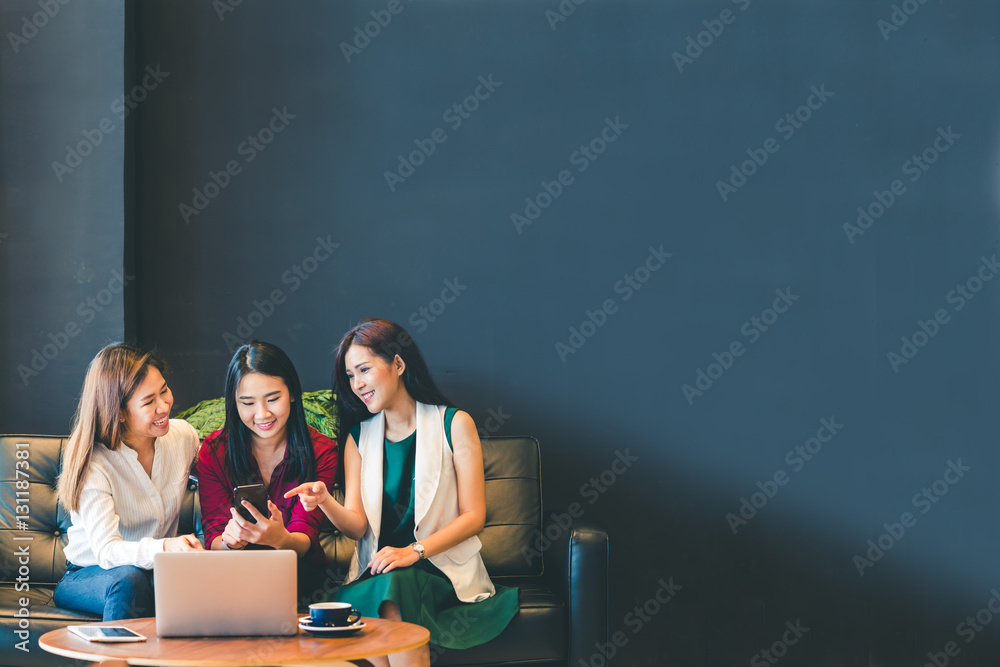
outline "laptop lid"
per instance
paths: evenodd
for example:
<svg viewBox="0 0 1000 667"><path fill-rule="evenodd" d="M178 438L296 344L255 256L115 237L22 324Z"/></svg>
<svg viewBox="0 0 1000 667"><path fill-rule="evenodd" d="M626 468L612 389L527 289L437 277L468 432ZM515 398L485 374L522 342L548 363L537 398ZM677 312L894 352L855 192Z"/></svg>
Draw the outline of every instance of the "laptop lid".
<svg viewBox="0 0 1000 667"><path fill-rule="evenodd" d="M297 554L290 550L253 550L236 552L202 551L159 553L154 555L154 585L157 634L162 637L190 636L194 637L256 635L293 635L297 633Z"/></svg>

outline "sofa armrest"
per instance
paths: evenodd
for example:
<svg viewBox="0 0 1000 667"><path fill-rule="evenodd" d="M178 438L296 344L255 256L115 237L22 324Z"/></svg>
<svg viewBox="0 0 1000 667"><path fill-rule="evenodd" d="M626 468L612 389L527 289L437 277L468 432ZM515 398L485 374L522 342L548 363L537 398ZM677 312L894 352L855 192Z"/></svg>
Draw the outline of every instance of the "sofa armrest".
<svg viewBox="0 0 1000 667"><path fill-rule="evenodd" d="M559 529L559 537L554 540L545 556L544 577L549 588L567 603L569 623L566 665L576 665L587 662L596 649L609 641L609 539L606 531L589 522L578 520L568 528L559 524L546 522L545 535L553 535Z"/></svg>

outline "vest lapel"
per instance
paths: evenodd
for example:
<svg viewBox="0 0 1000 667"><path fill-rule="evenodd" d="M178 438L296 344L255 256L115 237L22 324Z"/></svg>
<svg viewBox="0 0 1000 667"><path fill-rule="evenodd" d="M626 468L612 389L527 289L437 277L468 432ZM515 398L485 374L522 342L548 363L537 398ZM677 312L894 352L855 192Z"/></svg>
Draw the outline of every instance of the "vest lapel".
<svg viewBox="0 0 1000 667"><path fill-rule="evenodd" d="M431 406L417 402L415 476L415 525L419 527L430 508L438 487L442 465L443 447L446 447L443 420L445 407Z"/></svg>
<svg viewBox="0 0 1000 667"><path fill-rule="evenodd" d="M359 450L362 460L361 478L362 486L362 499L369 526L377 541L379 535L382 509L384 432L385 420L384 413L380 412L369 422L362 422L361 427L361 441Z"/></svg>

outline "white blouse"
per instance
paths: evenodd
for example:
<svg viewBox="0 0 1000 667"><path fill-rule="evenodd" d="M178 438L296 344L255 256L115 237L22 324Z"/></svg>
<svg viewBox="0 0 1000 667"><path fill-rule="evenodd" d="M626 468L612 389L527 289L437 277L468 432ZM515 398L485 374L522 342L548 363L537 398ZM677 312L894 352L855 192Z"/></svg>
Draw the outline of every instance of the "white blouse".
<svg viewBox="0 0 1000 667"><path fill-rule="evenodd" d="M68 542L64 550L66 558L75 565L83 567L97 565L107 569L125 564L152 570L154 554L163 551L163 540L176 535L181 507L187 487L190 467L200 443L197 431L185 421L171 419L168 434L154 440L154 454L150 477L144 470L135 451L123 445L115 452L96 442L81 494L79 511L70 513L72 525L67 532Z"/></svg>

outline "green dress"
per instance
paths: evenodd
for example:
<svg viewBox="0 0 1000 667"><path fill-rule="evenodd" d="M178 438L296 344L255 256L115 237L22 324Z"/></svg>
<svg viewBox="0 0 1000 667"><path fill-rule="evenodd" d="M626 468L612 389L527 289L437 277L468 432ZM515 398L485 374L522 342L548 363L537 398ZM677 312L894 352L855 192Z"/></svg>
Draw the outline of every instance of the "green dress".
<svg viewBox="0 0 1000 667"><path fill-rule="evenodd" d="M430 631L430 643L450 649L464 649L487 642L499 635L518 611L518 589L495 584L496 595L476 603L465 603L458 600L450 580L428 560L420 560L412 566L396 569L376 575L366 570L358 580L342 586L331 593L329 600L349 602L364 616L377 617L379 606L389 599L398 605L402 620L423 626ZM414 541L414 501L416 432L401 441L384 443L382 520L378 546L406 547ZM456 409L447 408L444 423L448 444L451 448L451 425ZM360 436L360 425L350 431L357 443Z"/></svg>

